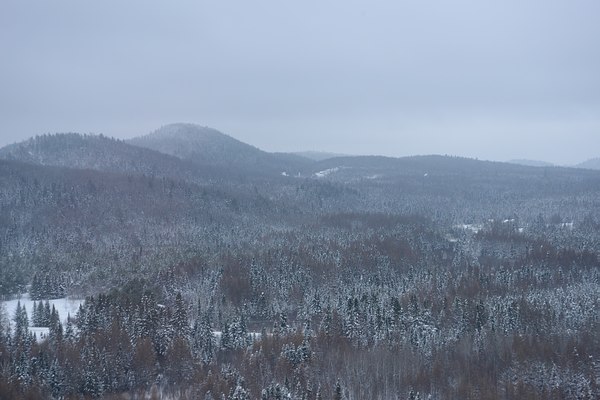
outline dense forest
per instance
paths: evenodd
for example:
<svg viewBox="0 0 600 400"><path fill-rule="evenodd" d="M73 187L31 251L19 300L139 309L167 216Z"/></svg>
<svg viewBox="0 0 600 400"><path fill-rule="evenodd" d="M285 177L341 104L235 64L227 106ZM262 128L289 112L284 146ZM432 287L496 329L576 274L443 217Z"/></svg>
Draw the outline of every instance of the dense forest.
<svg viewBox="0 0 600 400"><path fill-rule="evenodd" d="M0 150L0 294L6 301L26 294L37 303L31 316L22 306L0 312L0 399L164 398L176 399L597 399L600 391L600 172L582 169L526 166L441 156L399 158L371 157L337 157L316 161L296 155L266 153L207 128L177 123L129 143L103 137L71 134L42 136ZM76 315L59 315L46 301L67 296L85 299ZM40 338L31 327L46 327L48 334Z"/></svg>

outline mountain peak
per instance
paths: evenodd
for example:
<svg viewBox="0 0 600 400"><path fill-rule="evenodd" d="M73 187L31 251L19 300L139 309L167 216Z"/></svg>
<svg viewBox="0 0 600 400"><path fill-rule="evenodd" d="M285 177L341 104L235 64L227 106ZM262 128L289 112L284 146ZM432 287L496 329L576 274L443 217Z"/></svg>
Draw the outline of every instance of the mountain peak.
<svg viewBox="0 0 600 400"><path fill-rule="evenodd" d="M299 157L268 153L248 144L242 142L215 129L190 123L173 123L162 127L150 134L129 140L129 144L147 148L177 157L181 159L190 161L201 166L211 165L238 169L244 173L273 174L279 175L290 168L295 172L308 160L301 161Z"/></svg>
<svg viewBox="0 0 600 400"><path fill-rule="evenodd" d="M129 143L137 146L144 147L201 164L219 164L228 153L248 156L252 153L261 154L261 150L237 140L215 129L190 123L173 123L162 127L147 135L131 139Z"/></svg>
<svg viewBox="0 0 600 400"><path fill-rule="evenodd" d="M226 137L230 139L235 140L229 136L213 128L191 123L172 123L163 126L149 134L141 137L156 137L184 138L189 140L198 139L221 138ZM135 138L131 140L141 139L139 138Z"/></svg>
<svg viewBox="0 0 600 400"><path fill-rule="evenodd" d="M585 161L575 166L578 168L591 169L600 170L600 158L593 158Z"/></svg>

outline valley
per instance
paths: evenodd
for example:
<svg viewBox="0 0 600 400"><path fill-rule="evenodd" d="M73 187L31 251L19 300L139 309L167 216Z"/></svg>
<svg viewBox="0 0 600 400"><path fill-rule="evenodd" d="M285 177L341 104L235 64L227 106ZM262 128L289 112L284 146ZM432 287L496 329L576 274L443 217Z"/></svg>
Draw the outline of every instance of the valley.
<svg viewBox="0 0 600 400"><path fill-rule="evenodd" d="M396 157L268 153L210 128L189 124L171 124L145 136L126 141L93 135L66 134L44 135L0 149L0 292L5 306L0 319L0 398L81 398L322 399L511 399L596 398L600 393L600 228L600 170L546 166L533 166L437 155ZM33 308L28 296L57 305L60 318L33 340ZM19 297L27 312L14 313Z"/></svg>

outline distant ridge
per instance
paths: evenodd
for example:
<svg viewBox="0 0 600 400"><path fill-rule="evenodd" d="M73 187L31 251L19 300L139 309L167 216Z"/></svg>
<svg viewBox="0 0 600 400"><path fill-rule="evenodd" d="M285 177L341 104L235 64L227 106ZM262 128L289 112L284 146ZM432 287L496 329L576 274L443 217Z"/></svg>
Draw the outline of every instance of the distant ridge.
<svg viewBox="0 0 600 400"><path fill-rule="evenodd" d="M346 154L315 151L304 151L300 152L293 152L293 154L310 159L316 161L321 161L332 158L341 157L346 157L350 156Z"/></svg>
<svg viewBox="0 0 600 400"><path fill-rule="evenodd" d="M238 169L245 174L257 174L280 175L284 172L291 174L295 174L312 162L309 159L292 154L278 153L269 153L233 138L215 129L188 123L175 123L164 126L147 135L131 139L127 142L133 145L147 148L177 157L192 162L197 165L209 165L226 167L232 169Z"/></svg>
<svg viewBox="0 0 600 400"><path fill-rule="evenodd" d="M548 162L536 160L520 159L515 159L508 161L508 162L512 164L516 164L525 166L538 167L549 167L556 166L553 164Z"/></svg>
<svg viewBox="0 0 600 400"><path fill-rule="evenodd" d="M58 133L37 136L22 142L6 146L0 149L0 159L11 160L44 166L50 166L138 174L153 176L169 177L187 180L198 180L197 168L192 164L168 155L148 149L131 145L123 141L100 135L96 135L72 133Z"/></svg>
<svg viewBox="0 0 600 400"><path fill-rule="evenodd" d="M593 158L576 165L577 168L582 168L589 169L600 170L600 158Z"/></svg>
<svg viewBox="0 0 600 400"><path fill-rule="evenodd" d="M256 157L262 152L257 148L242 142L212 128L188 123L175 123L164 126L149 134L128 140L130 144L151 149L183 159L187 159L200 163L222 163L226 162L223 157L225 152L234 152L246 158Z"/></svg>
<svg viewBox="0 0 600 400"><path fill-rule="evenodd" d="M98 135L85 135L74 133L63 133L37 136L28 140L0 148L0 159L13 160L37 165L96 170L170 178L198 183L212 182L225 179L231 182L243 182L249 177L262 179L267 177L285 179L290 176L348 182L360 180L377 181L388 181L405 176L422 177L453 174L481 175L491 173L540 173L535 167L552 167L558 171L563 168L543 161L515 159L505 163L483 161L460 157L433 155L402 157L398 158L379 156L354 156L326 152L310 151L291 153L270 153L240 141L215 129L190 123L174 123L162 127L149 134L124 141ZM574 167L600 170L600 157L579 164Z"/></svg>

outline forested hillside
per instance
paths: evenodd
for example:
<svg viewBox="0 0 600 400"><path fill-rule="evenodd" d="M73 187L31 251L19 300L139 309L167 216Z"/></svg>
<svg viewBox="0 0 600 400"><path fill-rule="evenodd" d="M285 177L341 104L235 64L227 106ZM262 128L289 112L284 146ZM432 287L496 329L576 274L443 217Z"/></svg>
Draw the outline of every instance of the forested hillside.
<svg viewBox="0 0 600 400"><path fill-rule="evenodd" d="M30 316L21 308L2 311L0 337L0 398L73 398L330 399L596 399L600 394L600 171L520 165L441 156L396 158L376 157L332 157L320 161L265 152L206 128L177 124L130 143L88 135L50 135L0 149L0 293L6 301L27 292L38 301L67 296L86 299L76 316L58 316L47 310ZM45 337L33 336L31 326L48 328Z"/></svg>
<svg viewBox="0 0 600 400"><path fill-rule="evenodd" d="M180 123L167 125L149 134L129 140L131 144L175 156L201 166L218 166L233 173L242 171L245 176L277 176L283 173L295 175L313 161L299 155L280 153L269 153L235 139L214 129L193 124L186 124Z"/></svg>

